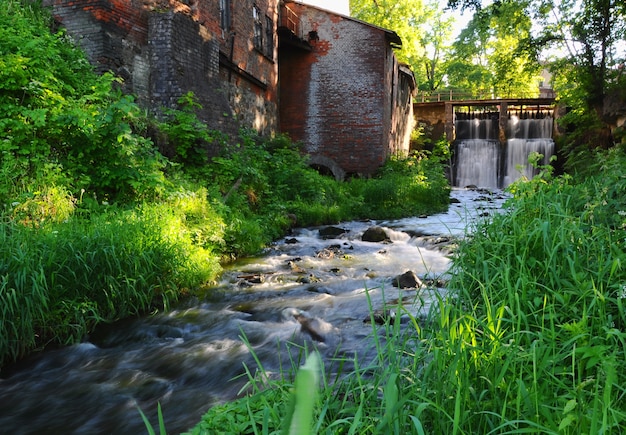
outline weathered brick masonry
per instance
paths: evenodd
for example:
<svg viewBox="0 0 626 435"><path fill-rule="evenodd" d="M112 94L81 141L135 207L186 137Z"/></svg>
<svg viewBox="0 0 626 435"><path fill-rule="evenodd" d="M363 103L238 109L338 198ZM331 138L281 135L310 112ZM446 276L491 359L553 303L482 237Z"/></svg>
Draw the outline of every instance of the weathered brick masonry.
<svg viewBox="0 0 626 435"><path fill-rule="evenodd" d="M280 129L290 134L292 138L303 142L313 162L329 167L339 176L337 166L348 174L371 175L392 153L407 153L412 122L412 92L414 85L410 71L400 68L391 47L401 42L398 36L393 32L317 8L287 1L285 6L299 18L299 32L308 42L311 49L281 43L279 59L280 89Z"/></svg>
<svg viewBox="0 0 626 435"><path fill-rule="evenodd" d="M278 127L277 66L275 60L276 42L264 52L252 49L252 7L257 6L265 26L272 24L271 32L275 34L275 24L277 20L277 0L229 2L230 27L223 29L220 20L220 1L130 0L44 0L44 5L52 6L54 16L85 50L100 72L110 71L124 79L124 90L136 95L139 103L158 111L158 107L175 107L179 97L189 91L193 91L204 109L199 115L212 128L235 134L241 126L255 129L264 135L276 132Z"/></svg>
<svg viewBox="0 0 626 435"><path fill-rule="evenodd" d="M313 163L327 167L339 178L347 174L372 174L390 154L407 152L412 126L411 100L414 84L411 72L397 63L392 47L402 42L394 32L314 7L290 1L268 0L43 0L44 5L52 6L54 16L85 50L100 72L110 71L124 79L124 90L136 95L139 103L156 112L162 107L175 107L179 97L189 91L194 93L203 107L200 117L212 128L235 135L240 127L252 128L265 136L282 130L303 143ZM287 10L298 23L297 35L279 19Z"/></svg>

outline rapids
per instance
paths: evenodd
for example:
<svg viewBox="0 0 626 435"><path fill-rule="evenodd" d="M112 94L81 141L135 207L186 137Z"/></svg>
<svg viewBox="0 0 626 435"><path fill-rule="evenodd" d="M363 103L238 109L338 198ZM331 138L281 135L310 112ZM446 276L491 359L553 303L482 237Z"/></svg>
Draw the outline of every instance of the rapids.
<svg viewBox="0 0 626 435"><path fill-rule="evenodd" d="M207 409L216 404L236 398L246 382L244 365L253 372L257 369L251 348L268 374L277 374L281 366L290 367L290 358L301 358L303 348L318 349L328 370L333 370L333 356L339 355L366 360L374 357L372 334L378 327L370 323L370 304L374 312L384 312L400 299L418 318L426 314L433 300L432 292L446 292L442 287L450 267L449 248L455 238L463 237L476 219L500 208L505 197L502 193L483 190L453 189L454 200L447 213L389 221L346 222L336 226L346 232L331 238L321 238L319 228L301 228L271 246L263 256L236 262L225 270L219 284L204 297L185 301L170 311L104 326L79 344L35 355L0 373L0 432L8 434L140 434L148 433L138 411L139 406L157 428L156 405L161 404L168 434L184 432L196 424ZM394 277L410 270L430 286L420 289L399 289L391 285ZM375 225L384 228L391 241L378 243L360 241L364 230Z"/></svg>

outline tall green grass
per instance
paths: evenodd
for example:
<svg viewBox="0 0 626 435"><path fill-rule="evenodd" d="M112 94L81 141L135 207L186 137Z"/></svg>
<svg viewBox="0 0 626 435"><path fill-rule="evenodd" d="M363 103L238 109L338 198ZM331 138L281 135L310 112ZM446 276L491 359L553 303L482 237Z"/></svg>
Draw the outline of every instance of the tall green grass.
<svg viewBox="0 0 626 435"><path fill-rule="evenodd" d="M544 434L621 433L626 425L626 269L626 171L626 157L619 151L605 157L602 175L577 181L567 175L556 179L545 173L531 182L520 182L510 188L514 195L505 212L477 225L455 255L453 274L447 294L431 293L437 302L423 323L405 313L410 320L406 329L397 320L375 328L371 339L379 357L371 362L341 360L354 368L331 380L322 376L321 390L310 433L339 434L371 433L376 434L496 434L531 433ZM284 418L287 405L287 382L268 386L269 390L224 406L232 419L239 419L238 409L259 407L259 396L275 411L276 419ZM212 418L221 414L209 411L201 423L204 431L215 429ZM241 416L249 429L259 424L258 414ZM263 433L277 433L278 423L270 419ZM225 425L225 433L238 433Z"/></svg>
<svg viewBox="0 0 626 435"><path fill-rule="evenodd" d="M218 246L224 225L201 195L178 198L166 205L146 205L133 209L118 209L113 207L107 212L90 215L87 219L77 214L63 222L32 227L6 219L0 227L0 361L8 362L49 344L63 345L78 341L99 322L112 321L158 308L167 308L184 292L216 277L220 270Z"/></svg>

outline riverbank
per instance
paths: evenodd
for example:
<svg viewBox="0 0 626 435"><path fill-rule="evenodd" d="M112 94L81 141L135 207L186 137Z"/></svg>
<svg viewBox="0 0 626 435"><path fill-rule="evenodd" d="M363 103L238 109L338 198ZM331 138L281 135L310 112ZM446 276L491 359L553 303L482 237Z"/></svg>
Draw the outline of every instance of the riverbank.
<svg viewBox="0 0 626 435"><path fill-rule="evenodd" d="M440 297L425 321L417 321L404 306L391 307L411 319L406 328L397 317L379 327L373 337L377 350L376 360L360 363L350 360L356 367L339 378L327 378L323 369L317 399L312 401L312 433L597 433L619 431L626 423L626 406L622 400L626 369L626 312L624 308L626 273L626 203L624 198L626 157L622 150L614 150L593 163L605 169L600 175L578 180L568 176L554 178L547 171L531 182L517 183L511 189L514 196L506 211L476 228L472 237L463 242L454 258L454 274L450 282L448 295ZM211 409L189 434L206 434L218 427L226 433L278 433L290 419L293 408L294 373L300 365L295 363L283 371L281 381L264 382L263 372L250 377L253 395Z"/></svg>
<svg viewBox="0 0 626 435"><path fill-rule="evenodd" d="M226 199L217 188L221 185L233 185L241 168L231 159L232 171L217 180L213 190L179 184L162 199L134 204L112 205L76 201L71 213L60 221L55 214L55 201L65 202L65 196L56 199L42 193L52 209L39 217L38 198L6 208L0 226L0 256L3 265L0 358L4 363L14 361L35 350L78 342L98 324L113 321L158 309L166 309L181 297L196 292L217 278L225 261L256 253L287 231L296 221L302 225L332 223L347 219L394 217L404 213L419 214L435 212L447 208L449 190L440 164L417 157L391 162L385 168L388 173L378 178L340 183L320 175L306 167L305 161L294 148L267 150L249 145L244 153L267 154L260 162L271 161L272 170L257 164L254 176L264 180L265 186L257 186L255 190L231 191ZM291 164L280 160L280 155L289 157ZM390 201L401 204L401 208L389 206ZM252 179L245 184L255 185L256 181Z"/></svg>
<svg viewBox="0 0 626 435"><path fill-rule="evenodd" d="M403 282L403 288L394 287L394 278L410 270L425 283L436 284L450 265L449 252L442 239L460 237L466 225L479 214L494 211L503 198L485 191L454 189L451 196L457 200L446 213L393 220L363 220L343 222L330 226L294 228L289 235L274 242L260 255L241 259L226 265L218 283L202 295L186 298L167 310L98 327L82 343L33 356L0 382L0 413L0 425L10 433L35 434L46 430L85 433L90 428L99 428L100 433L135 434L144 432L139 409L154 423L160 403L168 433L181 433L197 423L209 407L241 397L240 390L247 389L246 369L255 374L259 366L273 380L287 366L305 355L304 349L317 349L322 355L327 374L349 370L350 360L334 365L336 358L355 356L360 361L377 359L377 350L371 338L370 306L376 313L375 323L392 315L384 308L400 299L406 301L423 300L423 305L411 312L421 317L435 301L434 289ZM373 228L385 229L386 238L375 242L365 235Z"/></svg>
<svg viewBox="0 0 626 435"><path fill-rule="evenodd" d="M292 228L359 218L389 218L440 211L448 207L449 186L443 171L444 155L420 153L401 159L393 158L371 179L355 179L341 183L310 168L298 145L284 136L262 137L246 130L235 138L210 130L195 115L198 105L193 94L181 95L177 110L167 110L157 119L138 106L132 96L120 94L118 80L109 74L97 75L81 50L62 32L50 33L56 25L48 10L15 0L4 0L0 9L0 52L7 53L0 83L0 227L0 367L41 349L59 347L80 341L98 325L166 308L217 279L224 263L258 252ZM447 153L446 143L435 148Z"/></svg>

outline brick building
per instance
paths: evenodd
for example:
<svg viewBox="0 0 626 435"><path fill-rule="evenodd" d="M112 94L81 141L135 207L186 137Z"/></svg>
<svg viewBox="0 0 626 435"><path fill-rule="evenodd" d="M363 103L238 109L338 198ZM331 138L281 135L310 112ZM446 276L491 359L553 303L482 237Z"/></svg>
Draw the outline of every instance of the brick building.
<svg viewBox="0 0 626 435"><path fill-rule="evenodd" d="M277 42L274 37L278 15L278 0L235 1L225 0L43 0L44 5L52 6L54 17L85 50L100 72L110 71L123 78L125 91L135 94L140 104L152 108L175 107L179 97L189 91L193 91L204 109L199 115L212 128L235 134L240 126L252 128L263 134L271 134L278 129L278 90Z"/></svg>
<svg viewBox="0 0 626 435"><path fill-rule="evenodd" d="M398 65L392 50L401 41L395 33L353 19L299 3L276 0L43 0L43 4L52 7L54 17L85 50L100 72L110 71L124 79L123 90L136 95L139 103L155 111L162 107L175 107L179 97L189 91L193 92L203 108L199 115L210 127L234 135L240 127L252 128L264 136L284 130L294 139L302 141L314 164L325 166L340 178L346 173L370 174L392 153L407 151L412 121L410 98L413 89L411 73ZM298 32L291 32L286 23L287 16L298 19Z"/></svg>
<svg viewBox="0 0 626 435"><path fill-rule="evenodd" d="M415 86L412 72L398 63L392 48L401 46L401 40L396 33L358 20L297 2L285 1L282 6L280 28L279 71L280 83L280 128L294 139L303 143L312 163L327 167L339 178L352 174L369 175L391 155L408 152L411 132L413 128L412 95Z"/></svg>

